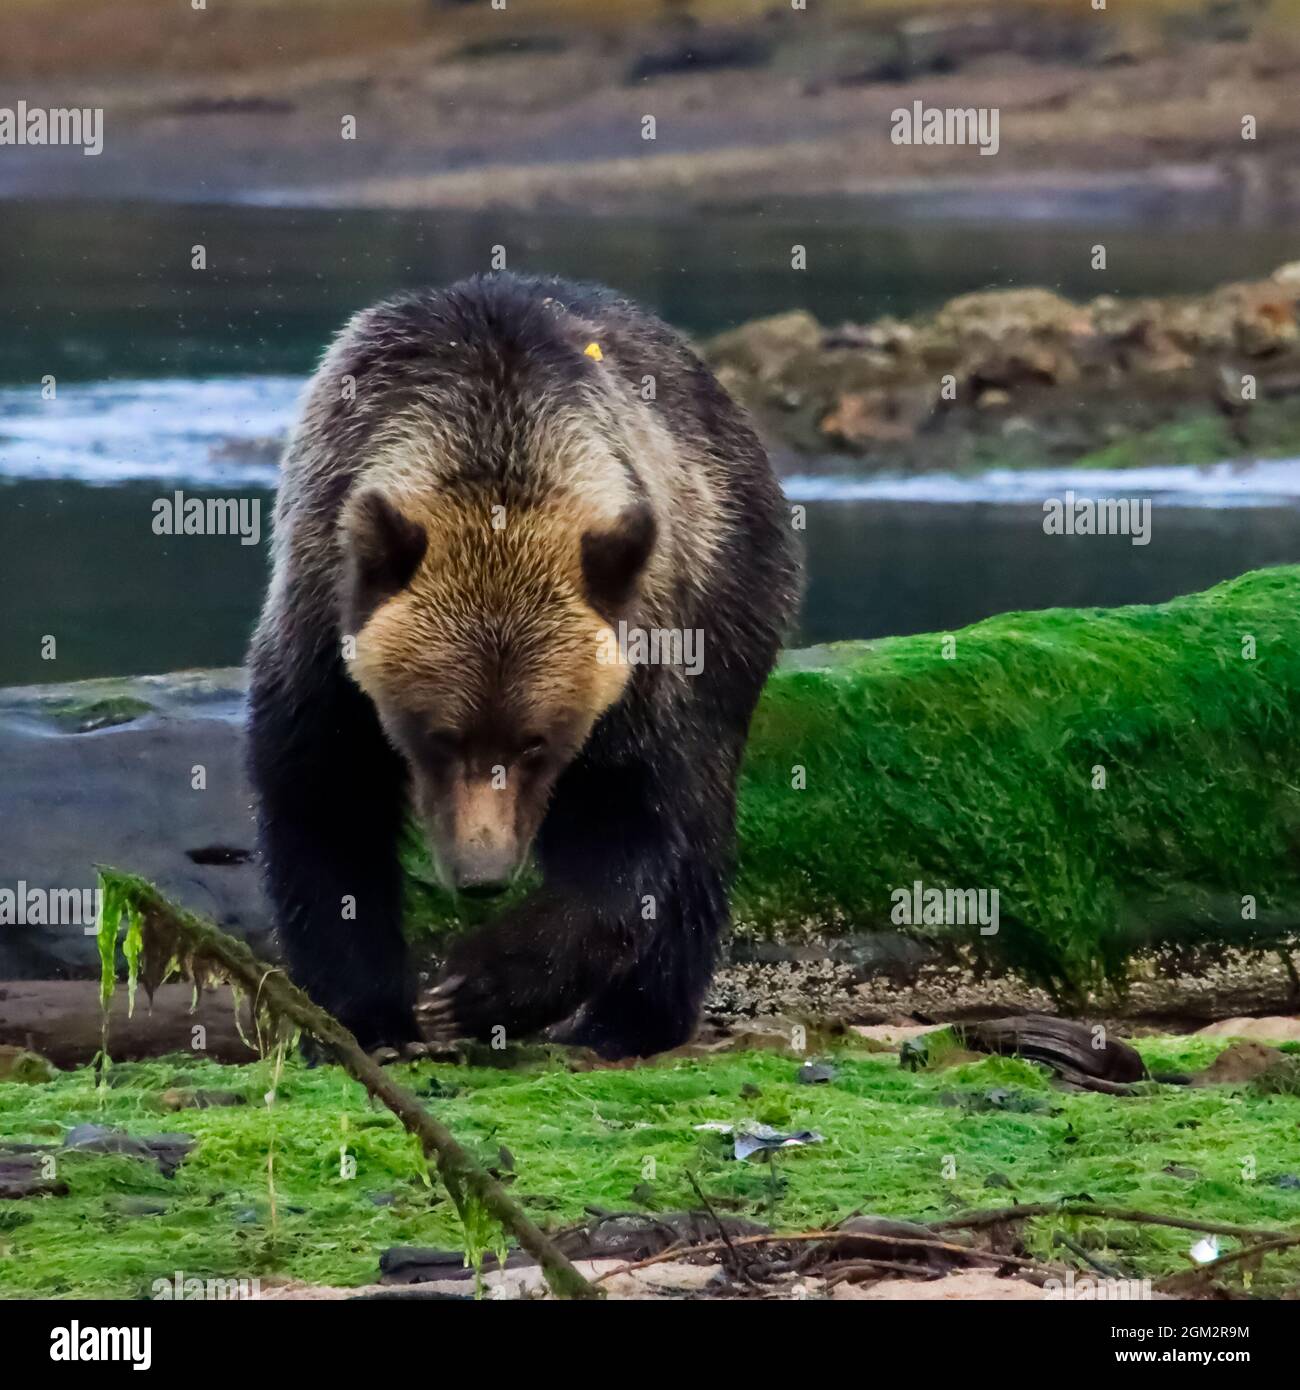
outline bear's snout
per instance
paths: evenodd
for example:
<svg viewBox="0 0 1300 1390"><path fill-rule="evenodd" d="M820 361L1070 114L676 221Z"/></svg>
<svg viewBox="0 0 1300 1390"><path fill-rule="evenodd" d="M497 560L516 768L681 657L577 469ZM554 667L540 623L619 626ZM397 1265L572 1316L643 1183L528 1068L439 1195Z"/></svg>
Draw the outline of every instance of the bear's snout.
<svg viewBox="0 0 1300 1390"><path fill-rule="evenodd" d="M516 875L526 846L521 844L517 821L518 801L511 785L494 785L491 780L460 778L451 795L449 835L439 850L452 889L473 896L493 896L507 888Z"/></svg>

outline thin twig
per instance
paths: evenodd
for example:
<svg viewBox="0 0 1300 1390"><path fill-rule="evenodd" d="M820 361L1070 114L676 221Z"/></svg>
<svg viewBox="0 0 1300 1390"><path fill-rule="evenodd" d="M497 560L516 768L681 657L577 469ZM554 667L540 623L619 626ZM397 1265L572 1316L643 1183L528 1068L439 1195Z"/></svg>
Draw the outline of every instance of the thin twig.
<svg viewBox="0 0 1300 1390"><path fill-rule="evenodd" d="M686 1174L687 1178L718 1232L731 1258L732 1267L738 1276L751 1285L755 1283L736 1251L731 1239L723 1224L702 1190L694 1174L688 1170Z"/></svg>
<svg viewBox="0 0 1300 1390"><path fill-rule="evenodd" d="M1064 1232L1057 1232L1054 1238L1054 1243L1065 1247L1082 1260L1097 1273L1109 1279L1120 1279L1126 1276L1117 1267L1109 1265L1096 1258L1078 1242Z"/></svg>
<svg viewBox="0 0 1300 1390"><path fill-rule="evenodd" d="M780 1234L776 1233L738 1237L729 1242L714 1241L665 1252L604 1272L592 1281L598 1284L616 1275L631 1272L678 1257L686 1258L742 1246L804 1242L826 1240L876 1241L884 1244L953 1253L999 1265L1013 1265L1040 1273L1055 1273L1050 1265L1016 1256L983 1251L962 1245L920 1238L840 1230L823 1230L808 1232Z"/></svg>
<svg viewBox="0 0 1300 1390"><path fill-rule="evenodd" d="M1254 1256L1300 1246L1300 1234L1287 1237L1280 1237L1259 1242L1225 1254L1203 1265L1171 1277L1164 1283L1184 1282L1190 1279L1208 1276L1222 1268L1235 1263L1241 1262Z"/></svg>
<svg viewBox="0 0 1300 1390"><path fill-rule="evenodd" d="M832 1288L842 1282L849 1281L854 1274L870 1274L880 1270L901 1273L915 1278L920 1277L929 1281L939 1276L934 1271L902 1262L882 1259L863 1258L856 1260L841 1262L826 1266L820 1273L826 1278L826 1288Z"/></svg>

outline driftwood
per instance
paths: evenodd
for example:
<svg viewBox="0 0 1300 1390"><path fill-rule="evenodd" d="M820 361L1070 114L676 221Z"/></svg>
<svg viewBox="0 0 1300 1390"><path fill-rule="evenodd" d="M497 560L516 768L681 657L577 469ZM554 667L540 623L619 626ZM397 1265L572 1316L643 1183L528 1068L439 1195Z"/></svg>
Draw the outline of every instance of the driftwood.
<svg viewBox="0 0 1300 1390"><path fill-rule="evenodd" d="M1092 1025L1048 1015L1031 1013L1013 1017L952 1025L954 1035L971 1051L1018 1056L1050 1066L1068 1083L1083 1088L1124 1095L1131 1084L1148 1078L1148 1072L1139 1054L1133 1048Z"/></svg>
<svg viewBox="0 0 1300 1390"><path fill-rule="evenodd" d="M420 1142L468 1226L475 1201L537 1260L553 1293L566 1298L596 1298L600 1294L443 1125L428 1113L413 1094L400 1085L363 1049L351 1032L291 983L281 970L255 958L247 946L221 932L216 926L170 903L148 881L107 868L100 868L108 926L115 931L120 924L110 920L117 906L137 917L143 941L140 969L141 979L158 981L170 964L197 982L227 980L240 986L254 1002L255 1017L266 1026L283 1029L286 1024L311 1035L332 1052L341 1066L387 1107Z"/></svg>
<svg viewBox="0 0 1300 1390"><path fill-rule="evenodd" d="M133 1013L129 1011L126 990L117 990L109 1004L109 1028L115 1060L144 1060L176 1053L188 1053L224 1063L245 1063L257 1060L258 1054L248 1040L253 1032L247 1022L242 1037L236 1016L236 998L228 986L216 986L202 994L195 1004L189 983L168 983L156 989L151 1001L137 1000ZM102 1025L98 982L88 980L8 982L0 986L0 1043L29 1048L64 1069L90 1064L102 1046Z"/></svg>

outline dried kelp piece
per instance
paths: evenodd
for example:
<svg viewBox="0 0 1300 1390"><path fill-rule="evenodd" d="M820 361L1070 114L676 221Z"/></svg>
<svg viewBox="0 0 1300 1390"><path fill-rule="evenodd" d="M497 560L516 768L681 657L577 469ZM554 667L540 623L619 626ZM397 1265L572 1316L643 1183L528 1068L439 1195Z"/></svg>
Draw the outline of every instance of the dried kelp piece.
<svg viewBox="0 0 1300 1390"><path fill-rule="evenodd" d="M837 1229L836 1237L824 1247L816 1247L816 1258L824 1262L863 1258L911 1263L937 1274L982 1263L980 1251L968 1255L950 1248L938 1248L935 1232L923 1224L874 1215L862 1215L846 1219ZM948 1244L964 1244L960 1238Z"/></svg>

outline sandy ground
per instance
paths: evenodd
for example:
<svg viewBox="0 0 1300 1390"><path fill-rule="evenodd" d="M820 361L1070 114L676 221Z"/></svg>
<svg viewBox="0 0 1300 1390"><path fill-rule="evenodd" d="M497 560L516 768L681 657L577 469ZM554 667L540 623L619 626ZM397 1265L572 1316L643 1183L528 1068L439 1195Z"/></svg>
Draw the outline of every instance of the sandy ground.
<svg viewBox="0 0 1300 1390"><path fill-rule="evenodd" d="M768 1301L840 1300L869 1301L1043 1300L1049 1296L1044 1289L1024 1281L980 1271L959 1271L932 1280L903 1278L832 1284L822 1278L793 1276L764 1287L762 1297ZM609 1300L675 1300L722 1296L711 1289L720 1274L716 1265L668 1261L639 1270L623 1272L626 1263L616 1260L579 1261L576 1266L585 1277L599 1281ZM297 1281L263 1285L258 1296L261 1301L335 1301L359 1298L382 1298L403 1301L472 1297L472 1283L467 1279L428 1282L404 1287L373 1285L354 1288L309 1285ZM487 1298L505 1300L552 1298L538 1267L486 1273L483 1280Z"/></svg>

